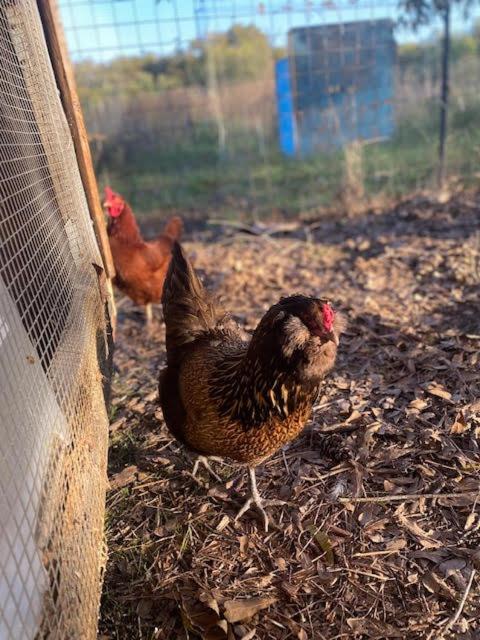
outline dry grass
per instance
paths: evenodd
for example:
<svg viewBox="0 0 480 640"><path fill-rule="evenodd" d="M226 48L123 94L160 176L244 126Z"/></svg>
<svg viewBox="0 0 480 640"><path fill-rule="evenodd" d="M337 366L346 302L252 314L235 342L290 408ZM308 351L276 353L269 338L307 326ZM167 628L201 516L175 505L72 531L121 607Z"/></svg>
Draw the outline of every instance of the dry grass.
<svg viewBox="0 0 480 640"><path fill-rule="evenodd" d="M323 386L312 421L302 437L267 463L259 472L259 488L267 498L281 497L289 504L271 509L273 528L266 536L254 512L232 523L247 485L240 469L216 465L226 483L200 486L190 477L191 462L166 431L156 403L157 374L164 358L163 326L154 340L147 339L131 305L121 309L116 361L119 370L114 383L115 414L112 421L107 530L110 556L105 583L100 631L103 638L120 639L219 638L274 639L403 638L429 640L441 638L478 639L480 632L480 500L480 428L479 199L464 197L440 205L423 198L401 203L395 209L342 221L328 220L280 239L223 234L214 238L205 233L186 245L211 288L221 291L236 317L248 329L252 329L266 308L283 294L300 291L330 295L349 315L350 325L342 344L337 368ZM324 431L339 431L343 447L334 447Z"/></svg>
<svg viewBox="0 0 480 640"><path fill-rule="evenodd" d="M93 136L101 134L109 139L134 135L138 136L142 135L152 144L151 138L160 135L163 144L177 141L184 142L186 135L194 135L194 128L215 121L215 109L212 103L212 98L207 89L199 87L183 87L156 93L139 93L133 96L125 94L105 97L97 103L86 103L86 112L90 131ZM259 124L269 133L274 126L275 110L275 91L273 74L269 75L260 81L251 81L229 85L223 83L219 88L216 98L223 118L228 122L229 128L241 127L248 131L256 131Z"/></svg>

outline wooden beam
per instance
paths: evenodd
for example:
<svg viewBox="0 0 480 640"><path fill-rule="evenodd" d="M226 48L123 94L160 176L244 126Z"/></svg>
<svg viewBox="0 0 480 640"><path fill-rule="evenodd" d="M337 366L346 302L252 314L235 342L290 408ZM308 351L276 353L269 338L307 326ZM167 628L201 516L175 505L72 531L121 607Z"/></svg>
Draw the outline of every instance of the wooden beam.
<svg viewBox="0 0 480 640"><path fill-rule="evenodd" d="M103 211L98 193L98 189L91 156L87 133L78 96L74 74L70 61L63 31L59 17L56 0L38 0L38 7L42 22L51 62L53 67L63 106L71 132L80 173L89 209L107 276L112 279L115 273Z"/></svg>

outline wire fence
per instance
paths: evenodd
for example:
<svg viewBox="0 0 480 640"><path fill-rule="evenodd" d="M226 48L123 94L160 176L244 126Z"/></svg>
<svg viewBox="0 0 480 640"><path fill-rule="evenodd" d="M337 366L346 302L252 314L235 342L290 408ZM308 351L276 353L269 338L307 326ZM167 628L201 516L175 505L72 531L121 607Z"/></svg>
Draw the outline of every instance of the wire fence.
<svg viewBox="0 0 480 640"><path fill-rule="evenodd" d="M104 565L103 526L108 425L99 366L106 356L104 306L94 265L102 265L92 228L72 142L53 73L35 0L0 0L0 315L0 599L0 639L9 640L95 638L102 570Z"/></svg>
<svg viewBox="0 0 480 640"><path fill-rule="evenodd" d="M436 187L439 167L439 134L442 106L442 62L444 15L432 11L420 25L414 26L416 12L408 11L405 3L385 0L269 0L264 2L210 0L60 0L60 5L80 89L98 174L125 193L139 213L177 210L200 216L213 212L232 216L291 215L316 212L320 206L355 205L398 196L419 189ZM448 17L451 34L449 57L450 93L445 165L446 179L469 184L478 180L480 95L480 10L475 2L466 14L460 4L454 3Z"/></svg>

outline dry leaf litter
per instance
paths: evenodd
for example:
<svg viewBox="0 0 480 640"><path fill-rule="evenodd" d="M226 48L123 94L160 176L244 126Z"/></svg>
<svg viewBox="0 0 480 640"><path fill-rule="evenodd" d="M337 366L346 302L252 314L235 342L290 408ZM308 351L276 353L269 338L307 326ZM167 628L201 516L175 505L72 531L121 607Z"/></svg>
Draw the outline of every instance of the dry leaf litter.
<svg viewBox="0 0 480 640"><path fill-rule="evenodd" d="M282 234L273 226L248 235L232 228L211 226L191 234L185 245L208 287L218 292L241 325L251 331L266 309L282 295L300 292L329 296L349 317L349 326L341 344L337 366L321 389L312 420L302 436L258 470L259 489L266 498L282 498L288 504L271 508L272 530L266 535L254 510L237 523L232 521L247 488L246 475L240 468L214 463L223 484L202 475L200 484L191 477L192 460L167 432L156 401L158 372L165 359L163 324L153 338L146 337L142 314L127 301L120 306L114 378L106 526L109 552L100 623L100 639L202 638L206 640L384 638L479 640L480 632L480 196L464 195L441 205L420 196L387 210L349 219L330 218L297 225Z"/></svg>

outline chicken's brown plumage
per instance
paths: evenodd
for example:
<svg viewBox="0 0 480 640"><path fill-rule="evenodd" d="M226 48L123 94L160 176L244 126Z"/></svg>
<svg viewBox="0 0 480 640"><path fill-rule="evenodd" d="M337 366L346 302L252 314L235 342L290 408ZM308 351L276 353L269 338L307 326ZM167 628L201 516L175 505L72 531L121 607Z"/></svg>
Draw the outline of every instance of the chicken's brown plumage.
<svg viewBox="0 0 480 640"><path fill-rule="evenodd" d="M243 332L224 310L204 289L180 246L176 242L166 280L162 299L166 329L167 366L161 375L159 393L166 424L177 439L202 456L221 456L253 468L299 434L308 419L322 379L334 365L339 335L343 327L343 319L332 311L329 301L297 295L282 299L268 310L257 327L250 341L245 341ZM253 501L260 507L258 493ZM252 485L252 494L257 490Z"/></svg>
<svg viewBox="0 0 480 640"><path fill-rule="evenodd" d="M170 260L173 243L178 240L182 232L183 226L182 220L178 217L171 218L166 224L161 234L153 240L145 241L142 237L132 209L124 199L107 187L105 193L105 206L109 216L108 233L112 255L116 272L114 284L137 304L146 306L148 320L151 321L151 303L160 303L165 278Z"/></svg>

